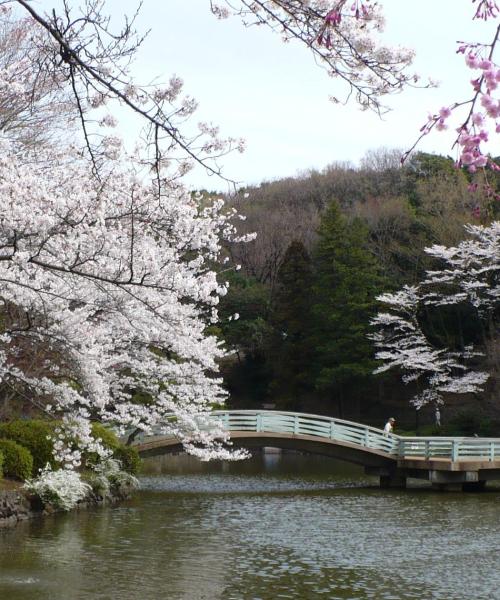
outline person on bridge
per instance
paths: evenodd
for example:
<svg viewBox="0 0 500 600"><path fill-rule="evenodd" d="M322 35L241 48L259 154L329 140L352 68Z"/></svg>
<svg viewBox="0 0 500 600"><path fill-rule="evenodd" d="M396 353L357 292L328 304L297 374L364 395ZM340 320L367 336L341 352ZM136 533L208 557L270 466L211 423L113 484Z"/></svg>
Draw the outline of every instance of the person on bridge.
<svg viewBox="0 0 500 600"><path fill-rule="evenodd" d="M436 427L441 427L441 415L440 410L438 406L436 406L435 411L435 423Z"/></svg>
<svg viewBox="0 0 500 600"><path fill-rule="evenodd" d="M393 432L395 421L395 419L391 417L388 420L384 427L384 435L387 436L391 433Z"/></svg>

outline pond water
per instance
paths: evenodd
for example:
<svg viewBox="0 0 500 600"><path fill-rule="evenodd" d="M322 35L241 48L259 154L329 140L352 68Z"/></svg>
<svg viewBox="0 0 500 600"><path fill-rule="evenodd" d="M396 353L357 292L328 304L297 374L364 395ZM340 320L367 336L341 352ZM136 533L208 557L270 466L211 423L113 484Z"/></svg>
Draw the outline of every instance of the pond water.
<svg viewBox="0 0 500 600"><path fill-rule="evenodd" d="M240 463L199 463L185 456L151 460L141 480L142 489L133 499L113 508L103 508L49 517L22 524L15 529L0 531L0 600L151 600L410 599L500 599L500 489L474 494L438 493L419 487L405 491L377 489L377 480L366 478L361 470L326 458L287 454L265 454Z"/></svg>

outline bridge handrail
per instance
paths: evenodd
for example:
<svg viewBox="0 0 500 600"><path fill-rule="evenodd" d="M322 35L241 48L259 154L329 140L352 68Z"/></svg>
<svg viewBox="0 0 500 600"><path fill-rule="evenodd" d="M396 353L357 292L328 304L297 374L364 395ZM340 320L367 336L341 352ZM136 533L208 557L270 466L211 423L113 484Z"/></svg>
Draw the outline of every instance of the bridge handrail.
<svg viewBox="0 0 500 600"><path fill-rule="evenodd" d="M321 431L315 431L313 435L341 441L351 441L363 447L376 449L385 452L395 458L448 458L453 461L463 458L480 458L492 461L500 457L500 438L492 438L437 436L433 437L403 436L395 434L385 434L382 429L338 418L306 413L296 413L288 411L260 410L223 410L212 413L216 415L233 417L242 416L259 417L289 417L299 422L299 431L300 425L303 420L321 423L330 423L340 428L335 435L321 435ZM359 440L342 440L342 433L359 437ZM306 426L310 427L311 423L307 421ZM238 430L230 427L230 431Z"/></svg>
<svg viewBox="0 0 500 600"><path fill-rule="evenodd" d="M366 429L384 435L383 429L378 428L360 423L342 419L335 417L331 417L324 415L320 415L309 413L300 413L289 411L280 411L263 409L259 410L240 409L238 410L223 410L213 411L212 414L222 414L226 413L235 414L271 414L304 417L314 419L338 422L338 423L352 426L358 428ZM394 437L401 437L394 434L390 434Z"/></svg>
<svg viewBox="0 0 500 600"><path fill-rule="evenodd" d="M500 438L456 437L432 437L402 436L395 434L385 434L383 430L367 425L333 417L286 411L241 409L243 410L222 410L214 411L209 415L229 432L236 431L263 432L313 437L356 446L372 451L381 452L393 459L448 459L452 461L475 458L491 461L500 458Z"/></svg>
<svg viewBox="0 0 500 600"><path fill-rule="evenodd" d="M326 416L315 415L306 413L297 413L286 411L260 410L233 410L229 411L217 411L213 413L214 417L222 418L224 427L229 431L246 430L296 434L297 435L307 435L342 442L347 442L365 448L381 451L395 457L397 453L398 445L396 437L385 435L382 430L362 424ZM241 423L242 418L247 420L246 424ZM249 418L255 420L255 425Z"/></svg>

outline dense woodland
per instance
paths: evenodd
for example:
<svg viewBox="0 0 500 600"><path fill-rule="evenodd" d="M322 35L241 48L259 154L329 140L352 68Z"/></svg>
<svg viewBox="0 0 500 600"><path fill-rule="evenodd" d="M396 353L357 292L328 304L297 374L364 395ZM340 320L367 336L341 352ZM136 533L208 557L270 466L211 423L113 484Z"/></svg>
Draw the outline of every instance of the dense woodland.
<svg viewBox="0 0 500 600"><path fill-rule="evenodd" d="M358 168L348 164L334 164L320 172L316 171L243 189L227 201L246 217L239 230L258 233L255 241L227 246L233 269L225 269L220 277L230 281L230 291L223 299L220 332L231 352L222 366L233 407L253 407L268 403L279 408L336 415L345 418L360 418L378 425L391 411L407 429L433 420L431 408L417 412L409 407L408 398L416 390L403 384L397 372L375 376L374 350L369 339L370 320L380 307L376 297L383 292L398 290L403 284L416 284L434 264L423 248L436 244L451 246L466 238L465 223L489 224L498 215L500 204L494 193L500 189L500 176L490 173L487 187L483 180L455 167L451 158L418 152L401 168L399 150L380 149L367 155ZM491 374L483 394L447 398L444 413L449 419L464 411L480 417L498 418L500 361L498 319L485 336L479 323L466 306L428 311L423 320L437 348L441 345L459 350L472 342L484 353L477 365Z"/></svg>

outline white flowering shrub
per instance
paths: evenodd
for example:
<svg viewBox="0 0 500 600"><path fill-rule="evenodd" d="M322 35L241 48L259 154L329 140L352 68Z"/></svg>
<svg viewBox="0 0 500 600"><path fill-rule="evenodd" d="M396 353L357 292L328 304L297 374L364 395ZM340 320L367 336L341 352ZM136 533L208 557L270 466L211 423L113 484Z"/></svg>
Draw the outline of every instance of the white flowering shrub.
<svg viewBox="0 0 500 600"><path fill-rule="evenodd" d="M94 495L104 499L110 496L111 490L110 482L104 474L92 472L85 477L86 481L90 486Z"/></svg>
<svg viewBox="0 0 500 600"><path fill-rule="evenodd" d="M108 482L108 495L110 489L114 487L120 490L127 489L134 489L138 487L139 483L138 479L129 473L121 469L122 465L118 460L112 458L108 458L97 465L96 470L96 476L99 480L104 479Z"/></svg>
<svg viewBox="0 0 500 600"><path fill-rule="evenodd" d="M122 470L122 464L117 460L112 458L108 458L95 465L92 472L85 475L85 480L90 486L94 495L98 498L104 499L120 496L127 496L131 490L136 489L139 485L138 479L129 473Z"/></svg>
<svg viewBox="0 0 500 600"><path fill-rule="evenodd" d="M44 504L49 504L57 508L67 511L72 509L79 501L84 499L88 495L91 490L91 486L83 482L79 474L75 471L68 469L61 469L53 472L48 464L38 477L27 481L24 487L30 492L38 496Z"/></svg>

